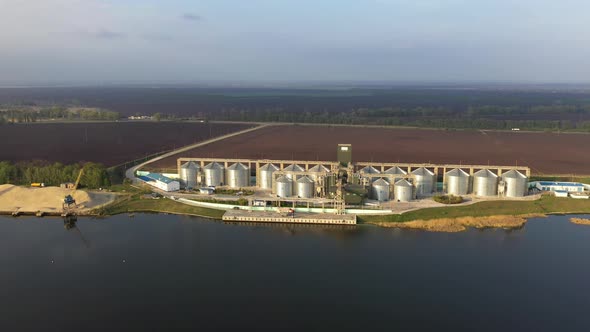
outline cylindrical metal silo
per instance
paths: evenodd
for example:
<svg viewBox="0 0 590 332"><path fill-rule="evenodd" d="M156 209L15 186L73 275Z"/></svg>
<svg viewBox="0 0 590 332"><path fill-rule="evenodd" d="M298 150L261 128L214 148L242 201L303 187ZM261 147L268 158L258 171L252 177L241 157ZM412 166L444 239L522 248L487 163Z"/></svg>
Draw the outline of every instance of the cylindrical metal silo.
<svg viewBox="0 0 590 332"><path fill-rule="evenodd" d="M283 197L281 198L289 197L293 196L293 180L292 180L286 176L282 176L277 179L276 180L276 193L278 197Z"/></svg>
<svg viewBox="0 0 590 332"><path fill-rule="evenodd" d="M233 164L227 168L226 173L227 178L226 183L229 187L234 188L249 187L250 177L250 171L249 167L243 164L238 162L238 163Z"/></svg>
<svg viewBox="0 0 590 332"><path fill-rule="evenodd" d="M310 177L304 176L303 176L296 181L296 195L301 198L313 198L314 194L314 181L309 178Z"/></svg>
<svg viewBox="0 0 590 332"><path fill-rule="evenodd" d="M204 167L205 185L208 186L219 186L223 185L224 177L224 167L216 162L212 162Z"/></svg>
<svg viewBox="0 0 590 332"><path fill-rule="evenodd" d="M423 167L421 167L411 172L414 176L415 180L416 193L420 195L426 195L431 194L434 190L435 180L435 176L433 172Z"/></svg>
<svg viewBox="0 0 590 332"><path fill-rule="evenodd" d="M200 168L198 164L192 161L190 161L181 165L180 172L180 178L181 182L185 188L189 189L197 187L197 173Z"/></svg>
<svg viewBox="0 0 590 332"><path fill-rule="evenodd" d="M447 172L445 175L447 189L447 193L453 195L465 195L468 193L469 185L469 174L462 170L457 168Z"/></svg>
<svg viewBox="0 0 590 332"><path fill-rule="evenodd" d="M497 195L498 183L498 176L489 170L487 169L483 169L474 173L473 178L473 194L477 196L493 196Z"/></svg>
<svg viewBox="0 0 590 332"><path fill-rule="evenodd" d="M413 187L411 183L404 179L402 179L395 182L394 187L394 199L400 202L408 202L412 200L413 198Z"/></svg>
<svg viewBox="0 0 590 332"><path fill-rule="evenodd" d="M501 175L502 180L504 181L506 186L505 189L505 197L521 197L525 196L527 184L527 177L518 171L514 170L511 170Z"/></svg>
<svg viewBox="0 0 590 332"><path fill-rule="evenodd" d="M305 170L304 168L296 164L291 164L284 168L283 171L285 172L285 176L295 181L297 178L298 177L291 173L292 172L304 172Z"/></svg>
<svg viewBox="0 0 590 332"><path fill-rule="evenodd" d="M390 198L390 183L387 181L381 178L379 178L372 183L371 188L372 199L379 201L388 201Z"/></svg>
<svg viewBox="0 0 590 332"><path fill-rule="evenodd" d="M273 164L266 164L261 167L260 166L259 173L260 178L259 180L259 184L262 189L272 189L272 177L274 172L278 170L279 170L279 168Z"/></svg>

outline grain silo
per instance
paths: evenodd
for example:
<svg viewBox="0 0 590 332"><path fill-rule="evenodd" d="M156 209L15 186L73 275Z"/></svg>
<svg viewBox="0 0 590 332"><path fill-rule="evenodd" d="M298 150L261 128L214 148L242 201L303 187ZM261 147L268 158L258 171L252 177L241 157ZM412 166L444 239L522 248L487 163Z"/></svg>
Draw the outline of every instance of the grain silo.
<svg viewBox="0 0 590 332"><path fill-rule="evenodd" d="M394 183L394 199L400 202L408 202L412 200L413 196L413 188L412 184L405 179L401 179Z"/></svg>
<svg viewBox="0 0 590 332"><path fill-rule="evenodd" d="M430 194L434 191L435 179L435 174L431 171L423 167L421 167L411 172L414 176L415 180L416 194L422 195L426 195Z"/></svg>
<svg viewBox="0 0 590 332"><path fill-rule="evenodd" d="M285 176L293 180L295 180L297 179L297 175L293 174L293 172L302 172L306 171L300 166L296 164L291 164L284 168L283 171L285 172Z"/></svg>
<svg viewBox="0 0 590 332"><path fill-rule="evenodd" d="M447 190L446 190L448 194L455 195L465 195L468 193L469 185L469 174L461 169L457 168L446 173L445 176Z"/></svg>
<svg viewBox="0 0 590 332"><path fill-rule="evenodd" d="M296 195L301 198L313 198L314 194L314 181L308 177L307 176L303 176L297 180L296 183Z"/></svg>
<svg viewBox="0 0 590 332"><path fill-rule="evenodd" d="M527 190L527 177L518 171L516 170L511 170L502 174L501 177L504 182L506 187L504 192L506 197L524 197Z"/></svg>
<svg viewBox="0 0 590 332"><path fill-rule="evenodd" d="M276 193L278 197L280 197L284 198L293 196L293 180L290 178L286 176L280 176L276 181Z"/></svg>
<svg viewBox="0 0 590 332"><path fill-rule="evenodd" d="M237 188L248 187L250 184L250 171L249 167L243 164L238 162L231 165L227 168L226 173L227 178L226 183L229 187L233 188Z"/></svg>
<svg viewBox="0 0 590 332"><path fill-rule="evenodd" d="M361 174L380 174L381 172L374 167L372 166L367 166L363 168L360 171Z"/></svg>
<svg viewBox="0 0 590 332"><path fill-rule="evenodd" d="M279 170L279 168L273 164L268 163L259 168L259 174L260 178L259 180L259 184L262 189L272 189L272 179L273 173Z"/></svg>
<svg viewBox="0 0 590 332"><path fill-rule="evenodd" d="M379 178L372 183L371 188L371 195L372 199L379 201L388 201L390 198L390 183L384 179L380 178Z"/></svg>
<svg viewBox="0 0 590 332"><path fill-rule="evenodd" d="M182 184L185 188L190 189L197 187L197 174L200 168L198 164L192 161L190 161L181 165L180 170L180 179Z"/></svg>
<svg viewBox="0 0 590 332"><path fill-rule="evenodd" d="M219 186L223 185L224 175L224 167L216 162L212 162L204 167L205 185L208 186Z"/></svg>
<svg viewBox="0 0 590 332"><path fill-rule="evenodd" d="M483 169L474 173L473 178L473 194L477 196L493 196L497 195L498 181L498 176L494 173L487 169Z"/></svg>

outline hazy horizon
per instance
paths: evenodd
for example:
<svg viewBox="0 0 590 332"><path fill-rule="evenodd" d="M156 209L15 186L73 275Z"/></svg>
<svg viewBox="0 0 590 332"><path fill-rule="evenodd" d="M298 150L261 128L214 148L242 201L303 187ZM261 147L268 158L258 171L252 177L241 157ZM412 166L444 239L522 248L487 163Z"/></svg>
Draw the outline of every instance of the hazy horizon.
<svg viewBox="0 0 590 332"><path fill-rule="evenodd" d="M590 83L590 33L590 23L587 19L590 3L579 0L560 1L460 0L281 1L257 0L242 2L223 0L197 2L181 0L162 1L136 0L45 0L41 2L25 2L14 0L0 0L0 41L3 50L0 56L0 85L229 84L349 83L376 82L391 84L475 83L532 84Z"/></svg>

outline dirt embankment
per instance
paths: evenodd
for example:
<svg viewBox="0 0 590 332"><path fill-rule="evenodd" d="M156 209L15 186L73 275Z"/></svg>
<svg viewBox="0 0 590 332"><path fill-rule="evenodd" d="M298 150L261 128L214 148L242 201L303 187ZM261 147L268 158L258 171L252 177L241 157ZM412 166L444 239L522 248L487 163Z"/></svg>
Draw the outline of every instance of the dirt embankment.
<svg viewBox="0 0 590 332"><path fill-rule="evenodd" d="M570 218L570 222L575 223L573 224L585 225L589 225L590 227L590 219L578 218Z"/></svg>
<svg viewBox="0 0 590 332"><path fill-rule="evenodd" d="M479 228L517 228L521 227L527 222L527 218L544 216L542 215L528 215L524 216L499 216L477 217L446 218L427 220L417 220L405 222L375 222L374 224L383 227L388 227L410 229L417 229L435 232L458 232L466 230L468 227Z"/></svg>
<svg viewBox="0 0 590 332"><path fill-rule="evenodd" d="M62 211L62 205L64 197L72 193L72 190L57 187L31 188L21 187L7 184L5 185L0 185L0 212L12 212L16 211L25 212L35 212L40 211L48 213L54 213ZM116 198L114 194L107 193L89 192L78 190L73 193L74 198L78 204L79 212L84 213L103 205L111 202Z"/></svg>

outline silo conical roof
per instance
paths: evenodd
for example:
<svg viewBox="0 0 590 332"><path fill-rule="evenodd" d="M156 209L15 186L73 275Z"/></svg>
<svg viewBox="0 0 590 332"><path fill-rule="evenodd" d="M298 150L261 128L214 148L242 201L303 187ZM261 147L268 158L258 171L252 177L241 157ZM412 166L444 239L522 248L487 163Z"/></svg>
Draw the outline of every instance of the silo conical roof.
<svg viewBox="0 0 590 332"><path fill-rule="evenodd" d="M408 173L399 167L397 166L395 166L388 169L383 173L388 174L400 174L405 175Z"/></svg>
<svg viewBox="0 0 590 332"><path fill-rule="evenodd" d="M289 178L285 176L281 176L275 181L278 183L288 183L292 182L292 179Z"/></svg>
<svg viewBox="0 0 590 332"><path fill-rule="evenodd" d="M362 174L363 173L370 174L377 174L381 173L381 172L372 166L367 166L361 169Z"/></svg>
<svg viewBox="0 0 590 332"><path fill-rule="evenodd" d="M464 177L468 177L469 175L468 173L463 170L459 168L456 168L452 170L447 172L446 175L449 176Z"/></svg>
<svg viewBox="0 0 590 332"><path fill-rule="evenodd" d="M401 179L394 183L396 184L393 185L400 187L412 187L412 184L405 179Z"/></svg>
<svg viewBox="0 0 590 332"><path fill-rule="evenodd" d="M309 169L308 172L328 172L331 170L323 165L318 164Z"/></svg>
<svg viewBox="0 0 590 332"><path fill-rule="evenodd" d="M300 178L297 181L297 183L313 183L314 181L309 178L310 177L304 176Z"/></svg>
<svg viewBox="0 0 590 332"><path fill-rule="evenodd" d="M520 172L516 170L511 170L507 172L502 174L502 177L505 178L525 178L527 177Z"/></svg>
<svg viewBox="0 0 590 332"><path fill-rule="evenodd" d="M213 162L209 164L204 167L206 169L223 169L223 166L216 162Z"/></svg>
<svg viewBox="0 0 590 332"><path fill-rule="evenodd" d="M499 176L487 169L483 169L474 173L474 177L489 178L496 178Z"/></svg>
<svg viewBox="0 0 590 332"><path fill-rule="evenodd" d="M388 186L390 185L388 181L387 181L382 178L380 178L376 180L373 183L373 185L377 185Z"/></svg>
<svg viewBox="0 0 590 332"><path fill-rule="evenodd" d="M428 175L433 176L434 174L433 172L429 170L424 167L421 167L417 169L413 171L412 170L412 174L417 175L421 175L425 176Z"/></svg>
<svg viewBox="0 0 590 332"><path fill-rule="evenodd" d="M283 171L287 171L302 172L304 171L304 168L296 164L291 164L284 168Z"/></svg>
<svg viewBox="0 0 590 332"><path fill-rule="evenodd" d="M269 163L260 167L260 170L266 171L268 170L277 171L279 169L276 165Z"/></svg>
<svg viewBox="0 0 590 332"><path fill-rule="evenodd" d="M233 164L228 167L228 170L248 170L248 167L243 164L239 162Z"/></svg>

